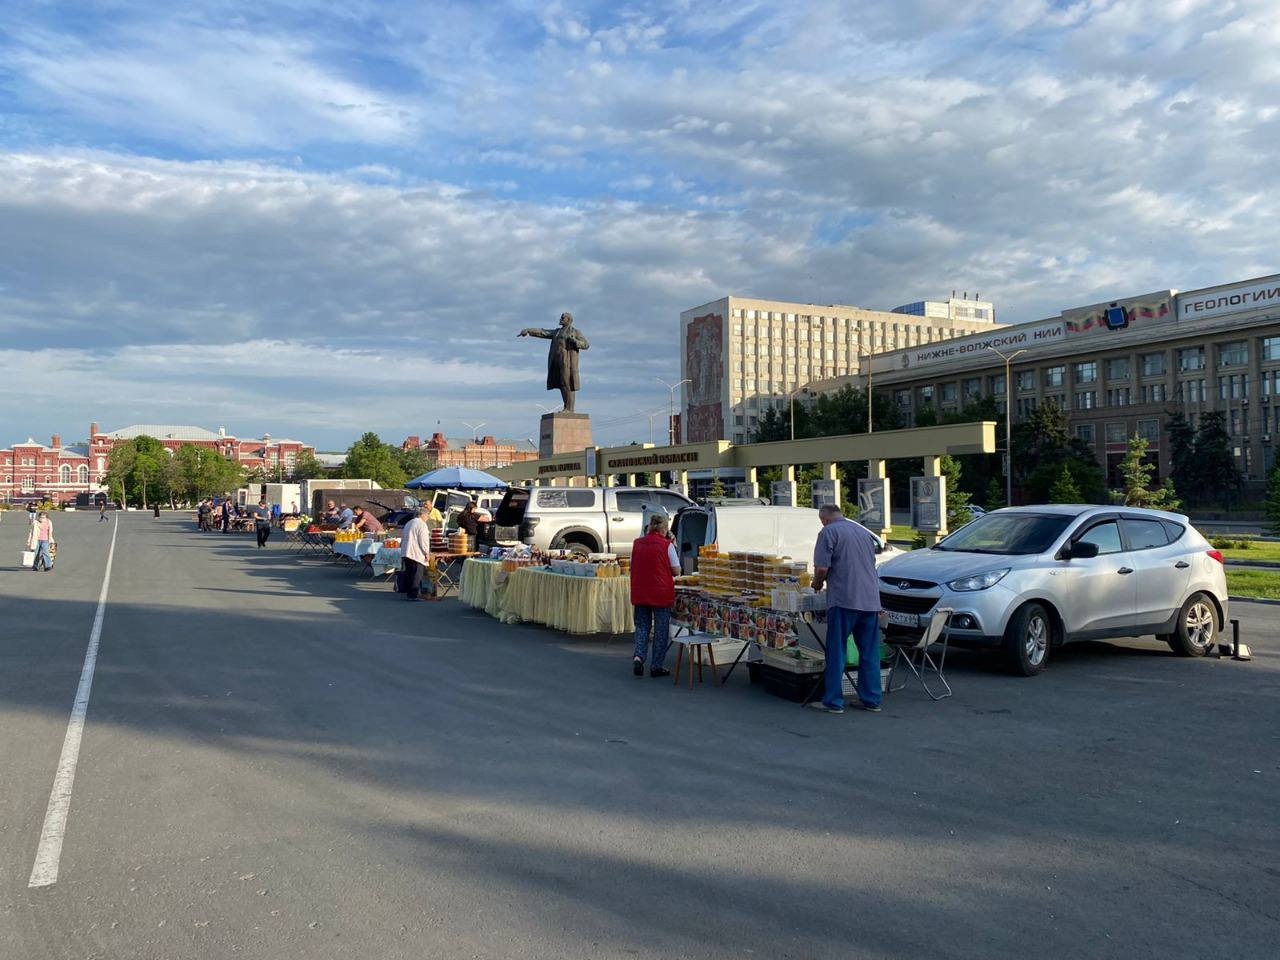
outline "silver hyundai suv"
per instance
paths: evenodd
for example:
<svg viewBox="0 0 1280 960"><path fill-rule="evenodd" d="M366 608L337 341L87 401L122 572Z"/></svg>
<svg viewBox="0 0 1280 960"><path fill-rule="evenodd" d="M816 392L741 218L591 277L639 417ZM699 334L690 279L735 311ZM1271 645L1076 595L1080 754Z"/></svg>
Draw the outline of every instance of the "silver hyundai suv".
<svg viewBox="0 0 1280 960"><path fill-rule="evenodd" d="M935 607L952 609L950 642L1001 649L1015 672L1030 677L1044 669L1053 647L1075 640L1156 635L1181 655L1200 656L1210 650L1227 619L1227 592L1223 558L1182 515L1138 508L1065 505L1004 508L974 520L930 548L912 551L881 566L881 605L887 613L889 634L918 636Z"/></svg>

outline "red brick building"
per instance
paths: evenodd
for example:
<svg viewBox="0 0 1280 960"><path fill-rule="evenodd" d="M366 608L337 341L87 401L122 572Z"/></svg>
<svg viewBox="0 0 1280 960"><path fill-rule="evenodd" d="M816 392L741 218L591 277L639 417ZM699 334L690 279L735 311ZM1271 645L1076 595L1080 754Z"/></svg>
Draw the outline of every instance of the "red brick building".
<svg viewBox="0 0 1280 960"><path fill-rule="evenodd" d="M490 436L474 439L447 438L442 434L437 432L424 444L418 436L408 436L402 444L402 450L423 449L436 467L462 466L478 469L501 467L512 463L538 459L537 447L529 441L500 439Z"/></svg>
<svg viewBox="0 0 1280 960"><path fill-rule="evenodd" d="M107 471L111 449L117 443L144 435L153 437L171 452L186 444L215 450L223 456L237 461L247 469L262 468L269 474L289 475L298 456L305 450L315 449L297 440L277 439L265 434L261 439L240 439L220 428L216 433L195 426L139 424L104 433L93 422L87 441L63 446L60 435L54 434L48 446L31 439L0 451L0 500L28 500L37 498L66 503L85 493L91 494L102 490L101 479Z"/></svg>

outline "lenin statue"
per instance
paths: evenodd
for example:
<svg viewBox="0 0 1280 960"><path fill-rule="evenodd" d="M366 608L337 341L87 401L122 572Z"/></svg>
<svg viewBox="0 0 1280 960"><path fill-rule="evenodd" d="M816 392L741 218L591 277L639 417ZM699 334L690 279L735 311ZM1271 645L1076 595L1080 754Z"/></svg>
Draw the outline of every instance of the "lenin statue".
<svg viewBox="0 0 1280 960"><path fill-rule="evenodd" d="M588 339L573 326L573 319L570 313L566 312L561 315L558 328L527 328L518 333L519 337L531 336L550 340L546 390L560 390L564 412L574 412L574 394L580 387L579 362L578 353L589 348Z"/></svg>

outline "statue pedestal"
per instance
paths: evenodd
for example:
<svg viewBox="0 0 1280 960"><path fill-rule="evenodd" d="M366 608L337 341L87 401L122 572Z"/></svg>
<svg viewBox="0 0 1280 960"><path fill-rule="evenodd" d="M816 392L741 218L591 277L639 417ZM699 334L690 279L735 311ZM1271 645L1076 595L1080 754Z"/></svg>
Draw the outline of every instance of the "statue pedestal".
<svg viewBox="0 0 1280 960"><path fill-rule="evenodd" d="M539 457L544 458L567 452L581 452L592 445L592 434L589 416L583 413L572 413L562 411L543 415L541 419L539 446Z"/></svg>

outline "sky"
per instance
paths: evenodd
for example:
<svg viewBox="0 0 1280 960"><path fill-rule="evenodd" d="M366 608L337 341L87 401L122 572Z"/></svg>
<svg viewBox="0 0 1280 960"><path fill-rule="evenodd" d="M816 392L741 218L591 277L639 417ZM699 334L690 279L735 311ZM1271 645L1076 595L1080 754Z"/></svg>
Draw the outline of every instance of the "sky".
<svg viewBox="0 0 1280 960"><path fill-rule="evenodd" d="M515 339L523 326L549 327L567 309L590 340L577 410L591 414L598 444L645 441L679 371L678 313L727 294L883 309L960 289L994 301L1001 322L1034 321L1073 306L1165 288L1189 289L1278 271L1275 212L1280 174L1280 2L1265 0L944 0L637 0L633 2L200 0L179 4L116 0L8 0L0 51L0 445L141 423L194 424L247 436L287 436L339 450L368 429L393 442L435 431L535 439L542 410L558 408L558 394L545 391L545 342Z"/></svg>

